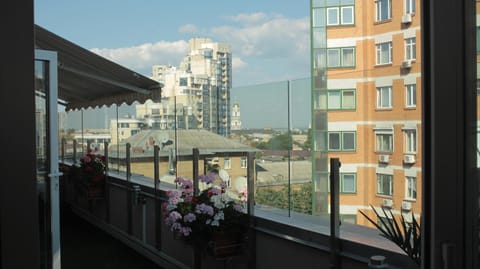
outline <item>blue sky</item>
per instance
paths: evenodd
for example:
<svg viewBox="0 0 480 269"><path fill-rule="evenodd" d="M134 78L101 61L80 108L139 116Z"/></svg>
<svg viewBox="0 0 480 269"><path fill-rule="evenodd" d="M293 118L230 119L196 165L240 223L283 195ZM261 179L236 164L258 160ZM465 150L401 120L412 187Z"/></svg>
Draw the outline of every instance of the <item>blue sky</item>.
<svg viewBox="0 0 480 269"><path fill-rule="evenodd" d="M310 68L309 7L309 0L248 0L234 1L230 0L202 1L197 0L175 1L147 0L35 0L35 23L87 49L147 76L151 76L151 66L155 64L169 64L177 66L188 52L188 40L193 37L207 37L216 42L231 44L233 59L233 88L231 92L232 100L237 99L241 106L243 126L252 128L262 126L277 127L287 127L286 118L277 116L284 112L287 96L284 87L278 88L278 94L275 89L267 90L269 83L309 77ZM259 108L265 108L265 104L257 103L268 98L272 101L268 109L270 116L259 117ZM308 100L308 90L301 89L301 99ZM302 127L308 124L309 110L306 116L302 116ZM261 85L258 87L249 87L253 85Z"/></svg>
<svg viewBox="0 0 480 269"><path fill-rule="evenodd" d="M35 0L35 23L81 46L145 75L150 76L152 64L169 64L177 66L187 52L188 40L193 37L208 37L215 41L231 44L234 58L233 73L233 87L309 76L309 23L308 19L309 1L287 0L253 0L231 1L226 0L206 1L193 0L181 1L137 0L84 0L80 1L56 0Z"/></svg>

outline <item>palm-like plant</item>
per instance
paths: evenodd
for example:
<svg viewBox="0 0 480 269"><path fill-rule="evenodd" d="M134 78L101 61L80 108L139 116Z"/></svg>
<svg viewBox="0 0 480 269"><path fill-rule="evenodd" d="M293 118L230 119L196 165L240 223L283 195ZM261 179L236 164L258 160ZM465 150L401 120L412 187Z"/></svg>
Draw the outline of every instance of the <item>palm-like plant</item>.
<svg viewBox="0 0 480 269"><path fill-rule="evenodd" d="M391 241L400 247L416 264L420 266L421 258L421 239L420 226L414 216L412 211L412 222L409 224L401 213L400 223L394 216L390 209L381 208L385 217L382 218L379 211L378 211L371 205L370 205L377 217L381 225L368 216L363 211L358 211L371 222L377 229L381 231L383 236Z"/></svg>

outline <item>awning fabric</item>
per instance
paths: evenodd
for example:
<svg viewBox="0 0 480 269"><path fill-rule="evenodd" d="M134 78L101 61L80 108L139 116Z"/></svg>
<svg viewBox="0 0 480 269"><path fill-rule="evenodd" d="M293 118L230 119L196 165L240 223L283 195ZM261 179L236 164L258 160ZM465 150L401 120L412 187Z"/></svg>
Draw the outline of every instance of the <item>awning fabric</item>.
<svg viewBox="0 0 480 269"><path fill-rule="evenodd" d="M142 103L149 99L156 101L160 100L161 90L162 85L158 82L135 72L100 56L69 41L35 24L35 45L37 49L56 51L58 56L58 98L66 104L66 110L70 110L116 104L121 105L122 103L131 104L135 101Z"/></svg>

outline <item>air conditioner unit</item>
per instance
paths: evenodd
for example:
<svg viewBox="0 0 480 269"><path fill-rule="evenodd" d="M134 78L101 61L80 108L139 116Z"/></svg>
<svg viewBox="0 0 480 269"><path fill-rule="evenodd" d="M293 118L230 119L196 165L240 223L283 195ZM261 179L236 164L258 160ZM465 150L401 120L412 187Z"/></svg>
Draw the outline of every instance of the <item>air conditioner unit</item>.
<svg viewBox="0 0 480 269"><path fill-rule="evenodd" d="M415 163L415 155L404 155L404 159L403 162L407 164L411 164Z"/></svg>
<svg viewBox="0 0 480 269"><path fill-rule="evenodd" d="M383 199L382 204L383 207L392 208L393 206L393 200L391 199Z"/></svg>
<svg viewBox="0 0 480 269"><path fill-rule="evenodd" d="M403 24L407 24L412 22L412 18L411 14L406 14L402 16L402 22Z"/></svg>
<svg viewBox="0 0 480 269"><path fill-rule="evenodd" d="M379 162L382 163L388 163L389 161L389 155L380 155L379 158Z"/></svg>
<svg viewBox="0 0 480 269"><path fill-rule="evenodd" d="M406 211L410 211L412 208L412 203L407 201L403 201L402 204L402 210Z"/></svg>
<svg viewBox="0 0 480 269"><path fill-rule="evenodd" d="M401 67L405 69L407 69L411 68L412 63L411 60L406 60L402 61Z"/></svg>

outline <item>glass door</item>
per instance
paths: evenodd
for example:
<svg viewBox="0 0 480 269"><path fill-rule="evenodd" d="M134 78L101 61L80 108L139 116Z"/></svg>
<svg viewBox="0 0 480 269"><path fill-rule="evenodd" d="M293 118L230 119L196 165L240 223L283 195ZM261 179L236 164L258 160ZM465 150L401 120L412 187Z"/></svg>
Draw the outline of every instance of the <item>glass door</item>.
<svg viewBox="0 0 480 269"><path fill-rule="evenodd" d="M60 241L59 183L58 154L58 135L57 90L57 52L41 50L35 50L35 103L36 137L37 183L37 188L39 200L39 225L41 241L41 254L42 268L52 268L57 269L61 268Z"/></svg>

